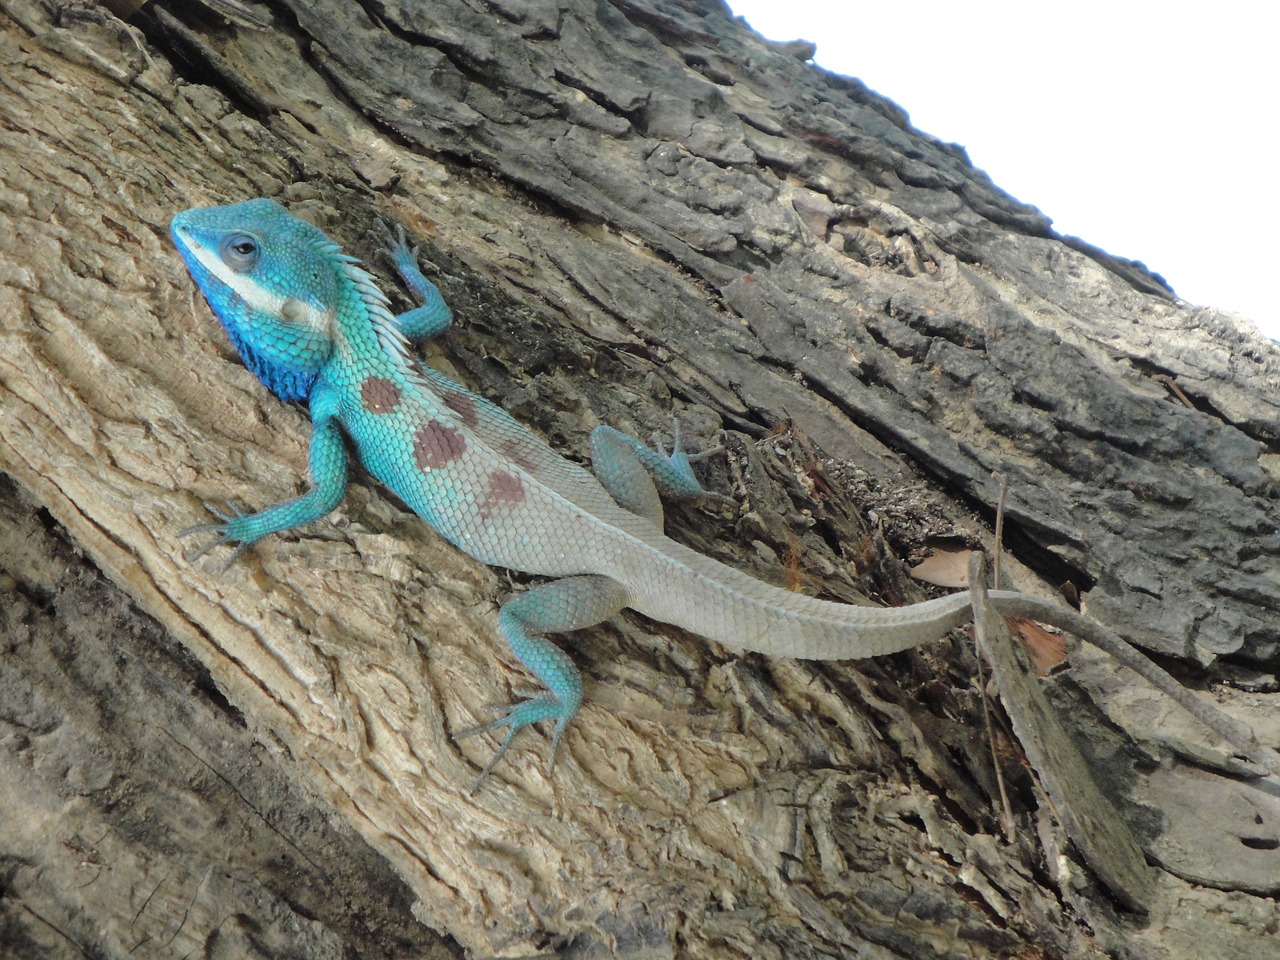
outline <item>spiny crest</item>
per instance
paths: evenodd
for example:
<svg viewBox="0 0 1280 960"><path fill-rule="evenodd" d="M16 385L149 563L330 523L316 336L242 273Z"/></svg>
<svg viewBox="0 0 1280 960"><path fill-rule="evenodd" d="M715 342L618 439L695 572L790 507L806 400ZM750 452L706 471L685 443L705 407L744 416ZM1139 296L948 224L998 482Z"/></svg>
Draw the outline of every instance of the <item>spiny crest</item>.
<svg viewBox="0 0 1280 960"><path fill-rule="evenodd" d="M417 367L410 355L408 342L397 326L388 299L371 275L360 265L357 259L341 253L338 258L342 272L350 280L365 306L379 342L390 358L406 368L406 373L411 372Z"/></svg>
<svg viewBox="0 0 1280 960"><path fill-rule="evenodd" d="M318 250L336 263L343 276L350 281L365 308L377 339L386 355L409 381L426 390L432 389L423 378L410 352L408 340L399 329L390 308L390 302L373 277L361 264L357 258L343 252L339 246L317 229L319 239Z"/></svg>

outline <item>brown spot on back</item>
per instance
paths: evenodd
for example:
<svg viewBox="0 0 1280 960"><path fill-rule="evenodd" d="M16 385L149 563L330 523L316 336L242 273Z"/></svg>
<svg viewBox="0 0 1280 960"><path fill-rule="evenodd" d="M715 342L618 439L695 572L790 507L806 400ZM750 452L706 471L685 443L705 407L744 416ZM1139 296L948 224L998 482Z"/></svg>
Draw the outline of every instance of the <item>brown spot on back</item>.
<svg viewBox="0 0 1280 960"><path fill-rule="evenodd" d="M519 476L504 470L495 470L489 477L485 496L479 507L481 518L488 518L498 508L505 504L518 503L524 501L526 494L523 483Z"/></svg>
<svg viewBox="0 0 1280 960"><path fill-rule="evenodd" d="M475 398L465 393L457 391L449 391L444 394L442 399L447 406L457 414L463 424L470 427L475 426L478 420Z"/></svg>
<svg viewBox="0 0 1280 960"><path fill-rule="evenodd" d="M523 500L525 495L522 480L518 475L502 470L498 470L491 474L489 480L489 493L492 499L500 501L517 502Z"/></svg>
<svg viewBox="0 0 1280 960"><path fill-rule="evenodd" d="M459 430L433 419L423 426L419 427L414 436L414 458L417 465L423 472L441 467L461 456L466 451L466 439Z"/></svg>
<svg viewBox="0 0 1280 960"><path fill-rule="evenodd" d="M522 453L519 441L510 438L503 441L501 445L501 450L514 464L530 474L535 473L536 463Z"/></svg>
<svg viewBox="0 0 1280 960"><path fill-rule="evenodd" d="M384 377L370 376L363 381L360 388L362 404L366 411L373 414L382 414L392 412L399 403L401 398L400 388L392 381Z"/></svg>

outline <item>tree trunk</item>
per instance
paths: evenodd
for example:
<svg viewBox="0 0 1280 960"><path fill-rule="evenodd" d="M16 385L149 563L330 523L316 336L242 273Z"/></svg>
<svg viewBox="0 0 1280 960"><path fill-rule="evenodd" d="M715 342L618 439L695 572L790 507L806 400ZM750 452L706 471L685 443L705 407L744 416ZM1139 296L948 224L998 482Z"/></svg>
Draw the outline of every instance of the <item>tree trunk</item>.
<svg viewBox="0 0 1280 960"><path fill-rule="evenodd" d="M938 543L990 547L997 469L1009 479L1004 568L1031 593L1070 582L1089 614L1154 652L1191 685L1202 685L1271 744L1280 740L1274 673L1280 662L1279 351L1236 318L1184 304L1150 271L1054 233L1046 217L1002 193L956 148L913 130L898 106L752 35L717 3L662 0L352 3L282 0L265 30L187 4L153 3L129 25L71 7L55 22L35 0L0 0L0 469L14 480L0 485L0 955L64 957L629 956L1052 957L1253 958L1280 921L1280 805L1274 787L1234 776L1230 751L1108 660L1082 650L1058 679L1029 684L1056 705L1036 721L1066 734L1033 749L997 718L991 749L978 694L983 672L965 636L876 662L824 664L730 656L705 640L628 614L564 640L587 678L588 698L549 777L546 736L526 733L476 793L467 790L495 742L453 737L531 681L495 632L497 602L521 585L459 553L383 490L359 477L333 519L260 543L223 573L218 556L188 564L179 530L208 519L202 501L278 502L306 483L307 411L275 401L240 364L171 247L166 222L181 208L272 195L385 274L369 229L378 216L404 224L460 320L426 359L510 410L574 458L597 423L668 437L673 416L696 445L726 444L704 477L743 509L669 511L668 530L691 545L771 581L847 602L922 599L905 564ZM1090 851L1090 835L1112 823L1146 853L1118 874Z"/></svg>

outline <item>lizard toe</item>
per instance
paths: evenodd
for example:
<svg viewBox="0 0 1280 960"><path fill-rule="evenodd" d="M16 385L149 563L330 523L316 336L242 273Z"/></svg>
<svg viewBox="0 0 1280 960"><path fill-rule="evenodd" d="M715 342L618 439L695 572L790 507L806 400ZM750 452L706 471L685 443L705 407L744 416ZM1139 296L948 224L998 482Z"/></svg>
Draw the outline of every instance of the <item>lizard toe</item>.
<svg viewBox="0 0 1280 960"><path fill-rule="evenodd" d="M454 739L459 740L505 727L509 728L498 749L486 764L468 792L473 792L481 785L510 746L515 736L522 728L547 719L555 719L556 725L552 738L548 772L554 769L555 756L564 730L571 715L565 706L554 698L543 696L516 702L501 708L501 715L492 721L467 728L455 734Z"/></svg>

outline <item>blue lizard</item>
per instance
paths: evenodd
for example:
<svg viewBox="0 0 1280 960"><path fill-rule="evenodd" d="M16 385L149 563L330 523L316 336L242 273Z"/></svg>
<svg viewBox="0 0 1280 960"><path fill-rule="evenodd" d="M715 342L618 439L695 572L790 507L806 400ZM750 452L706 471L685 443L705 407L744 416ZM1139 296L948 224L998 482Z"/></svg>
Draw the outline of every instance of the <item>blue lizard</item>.
<svg viewBox="0 0 1280 960"><path fill-rule="evenodd" d="M384 240L400 276L423 304L396 317L371 275L320 231L267 198L227 206L188 210L174 217L170 231L182 258L249 369L282 400L306 400L314 424L308 459L312 485L304 495L252 514L218 513L218 521L183 531L217 533L191 560L222 543L235 545L229 562L266 535L318 520L342 502L348 478L345 432L367 470L456 546L481 562L556 579L510 598L499 610L498 628L516 655L547 688L547 693L514 703L496 720L458 736L507 727L504 739L475 782L483 781L523 726L554 720L550 764L565 729L583 702L580 672L545 634L589 628L627 607L718 641L731 649L807 659L853 659L899 651L940 637L971 616L968 594L955 594L901 608L851 606L811 598L766 584L665 537L658 491L681 497L706 496L679 445L667 456L609 427L597 427L590 440L595 475L563 458L499 407L410 357L406 340L439 335L450 327L452 315L436 287L422 274L401 230ZM1200 701L1116 635L1068 609L1013 591L991 591L991 601L1005 615L1031 616L1081 635L1129 665L1269 769L1280 770L1280 760L1232 720Z"/></svg>

